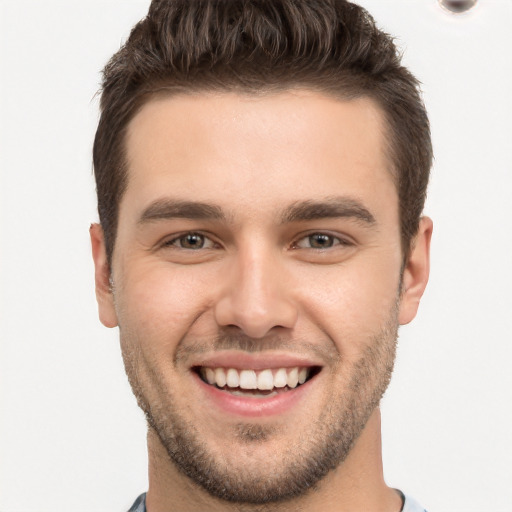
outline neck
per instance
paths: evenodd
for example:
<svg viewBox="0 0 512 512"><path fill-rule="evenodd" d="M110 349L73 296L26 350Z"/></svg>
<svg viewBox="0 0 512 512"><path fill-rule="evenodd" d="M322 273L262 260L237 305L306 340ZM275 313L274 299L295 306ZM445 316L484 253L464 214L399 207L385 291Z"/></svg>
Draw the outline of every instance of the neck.
<svg viewBox="0 0 512 512"><path fill-rule="evenodd" d="M399 512L401 508L401 499L396 491L386 485L383 477L380 410L376 408L346 459L337 469L330 472L314 489L297 499L268 505L234 504L226 502L210 495L184 475L180 473L171 460L157 435L151 428L148 432L149 473L149 487L146 500L148 512L192 512L206 510L214 511L259 512L270 510L278 512L295 512L304 510L321 510L325 512L346 512L356 510L371 510L375 512Z"/></svg>

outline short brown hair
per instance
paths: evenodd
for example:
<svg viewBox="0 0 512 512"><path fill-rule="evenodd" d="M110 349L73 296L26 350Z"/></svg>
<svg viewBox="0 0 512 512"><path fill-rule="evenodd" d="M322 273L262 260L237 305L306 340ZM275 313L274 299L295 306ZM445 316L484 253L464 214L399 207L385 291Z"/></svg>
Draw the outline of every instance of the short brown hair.
<svg viewBox="0 0 512 512"><path fill-rule="evenodd" d="M388 153L398 190L402 249L405 258L418 227L424 204L432 159L432 150L428 118L420 94L418 81L401 63L401 57L391 37L378 29L371 15L359 6L344 0L153 0L147 16L133 28L127 41L104 68L101 101L101 116L94 143L93 157L100 221L104 231L107 256L111 263L117 229L119 205L127 184L127 168L125 156L125 137L128 123L151 95L163 90L171 93L194 91L240 91L246 93L281 91L293 87L304 87L345 99L368 97L374 100L384 113L388 128Z"/></svg>

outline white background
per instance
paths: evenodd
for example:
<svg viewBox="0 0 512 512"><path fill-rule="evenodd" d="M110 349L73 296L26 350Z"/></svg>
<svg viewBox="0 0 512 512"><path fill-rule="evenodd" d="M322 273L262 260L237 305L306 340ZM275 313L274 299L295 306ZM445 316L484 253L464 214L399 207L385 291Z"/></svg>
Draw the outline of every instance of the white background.
<svg viewBox="0 0 512 512"><path fill-rule="evenodd" d="M116 330L106 330L97 320L88 236L89 222L97 220L91 165L91 146L97 120L97 92L102 66L127 36L131 26L146 13L149 0L4 0L0 2L0 315L0 512L123 512L147 485L144 420L133 399L122 366ZM457 17L440 10L435 0L362 0L385 30L395 35L405 52L404 60L424 84L425 101L430 114L436 157L426 212L435 219L431 280L416 322L401 330L399 354L393 382L383 402L385 472L388 483L414 496L432 512L512 512L512 229L512 153L512 0L482 0L473 12Z"/></svg>

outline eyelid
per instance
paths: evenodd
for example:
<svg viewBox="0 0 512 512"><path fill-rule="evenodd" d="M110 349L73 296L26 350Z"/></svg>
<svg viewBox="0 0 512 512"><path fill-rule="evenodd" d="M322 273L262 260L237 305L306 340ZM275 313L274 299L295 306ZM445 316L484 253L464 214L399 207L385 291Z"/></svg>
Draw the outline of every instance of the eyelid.
<svg viewBox="0 0 512 512"><path fill-rule="evenodd" d="M329 231L316 230L312 230L305 233L301 233L295 240L292 245L292 249L298 248L299 249L310 249L318 251L326 250L341 246L347 246L347 247L355 245L355 241L348 236L337 233L336 234ZM334 243L333 246L324 248L304 247L299 247L298 243L312 236L315 235L321 235L331 237L339 243Z"/></svg>
<svg viewBox="0 0 512 512"><path fill-rule="evenodd" d="M324 230L311 230L299 234L291 245L291 249L311 249L317 251L332 249L336 247L345 246L347 247L356 245L355 241L347 235L343 235ZM197 230L188 230L170 235L164 238L162 242L157 246L163 248L173 248L185 251L194 251L217 248L222 245L217 241L213 235L208 232ZM322 235L330 237L335 240L333 246L324 248L304 247L299 247L298 243L314 235ZM199 249L194 249L179 247L176 243L181 239L188 235L199 235L204 237L205 241L209 241L209 247L202 247Z"/></svg>
<svg viewBox="0 0 512 512"><path fill-rule="evenodd" d="M220 245L210 234L203 231L197 230L188 230L183 232L170 235L164 239L160 245L160 247L165 248L173 248L185 251L195 251L208 249L212 249ZM195 249L179 247L176 242L189 235L198 235L204 237L205 241L209 241L212 245L209 247L202 247L198 249Z"/></svg>

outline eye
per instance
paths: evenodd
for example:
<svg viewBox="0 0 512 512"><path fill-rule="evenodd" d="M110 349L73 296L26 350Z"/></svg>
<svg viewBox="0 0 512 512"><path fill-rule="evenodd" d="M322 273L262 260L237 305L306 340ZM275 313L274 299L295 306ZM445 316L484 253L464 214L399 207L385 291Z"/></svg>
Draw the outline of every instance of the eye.
<svg viewBox="0 0 512 512"><path fill-rule="evenodd" d="M295 245L296 248L326 249L328 249L334 246L343 245L351 245L349 242L338 237L325 233L313 233L309 235L304 237L298 241Z"/></svg>
<svg viewBox="0 0 512 512"><path fill-rule="evenodd" d="M193 232L189 232L167 241L164 244L164 246L169 247L175 247L181 249L190 250L209 249L214 248L216 244L206 236L200 233Z"/></svg>

